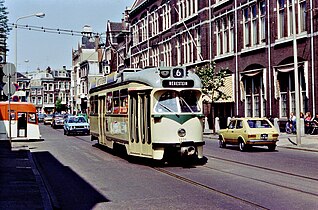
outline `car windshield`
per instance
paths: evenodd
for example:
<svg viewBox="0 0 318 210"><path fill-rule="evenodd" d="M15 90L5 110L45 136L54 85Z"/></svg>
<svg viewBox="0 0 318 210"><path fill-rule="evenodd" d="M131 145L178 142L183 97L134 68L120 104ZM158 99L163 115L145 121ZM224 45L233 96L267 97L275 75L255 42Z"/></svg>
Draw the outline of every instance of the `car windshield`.
<svg viewBox="0 0 318 210"><path fill-rule="evenodd" d="M68 122L71 123L86 123L86 119L83 117L72 117L70 118L69 118Z"/></svg>
<svg viewBox="0 0 318 210"><path fill-rule="evenodd" d="M198 99L200 95L200 92L195 90L186 90L178 92L178 91L169 90L164 92L159 93L159 98L157 103L155 106L155 111L161 113L167 112L182 113L189 113L200 112L200 107L198 104Z"/></svg>
<svg viewBox="0 0 318 210"><path fill-rule="evenodd" d="M247 121L250 128L272 128L272 127L268 121L266 120L249 120Z"/></svg>

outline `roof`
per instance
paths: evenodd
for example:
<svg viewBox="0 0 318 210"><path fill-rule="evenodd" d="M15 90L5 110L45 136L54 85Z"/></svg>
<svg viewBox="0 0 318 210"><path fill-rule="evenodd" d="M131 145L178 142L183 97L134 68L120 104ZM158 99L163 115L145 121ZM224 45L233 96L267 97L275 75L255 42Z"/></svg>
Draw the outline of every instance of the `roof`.
<svg viewBox="0 0 318 210"><path fill-rule="evenodd" d="M133 5L131 9L132 11L137 8L142 4L148 0L135 0L135 3L134 1Z"/></svg>
<svg viewBox="0 0 318 210"><path fill-rule="evenodd" d="M109 22L109 31L111 32L115 31L116 32L123 30L122 23L120 22L113 22L109 21L108 24Z"/></svg>

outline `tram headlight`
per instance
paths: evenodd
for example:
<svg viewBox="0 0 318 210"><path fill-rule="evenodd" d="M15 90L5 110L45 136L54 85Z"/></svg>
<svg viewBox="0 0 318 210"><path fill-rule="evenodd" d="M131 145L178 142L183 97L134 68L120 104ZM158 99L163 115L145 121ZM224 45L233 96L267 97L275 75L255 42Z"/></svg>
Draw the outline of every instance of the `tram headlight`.
<svg viewBox="0 0 318 210"><path fill-rule="evenodd" d="M180 137L184 137L186 134L186 130L182 128L181 127L178 131L179 138Z"/></svg>

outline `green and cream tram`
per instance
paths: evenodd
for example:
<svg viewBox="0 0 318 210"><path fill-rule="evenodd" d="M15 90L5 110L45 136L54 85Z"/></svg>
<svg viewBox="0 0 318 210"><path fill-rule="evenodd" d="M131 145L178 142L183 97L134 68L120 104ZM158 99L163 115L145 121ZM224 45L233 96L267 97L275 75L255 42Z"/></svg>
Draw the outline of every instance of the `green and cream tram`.
<svg viewBox="0 0 318 210"><path fill-rule="evenodd" d="M96 86L90 90L90 116L91 136L92 140L98 140L99 144L112 148L117 144L125 147L128 155L144 157L159 160L172 155L188 156L202 158L203 156L203 127L202 123L203 117L202 111L201 82L198 76L192 72L180 67L157 67L159 68L135 69L127 69L119 73L114 73L101 79Z"/></svg>

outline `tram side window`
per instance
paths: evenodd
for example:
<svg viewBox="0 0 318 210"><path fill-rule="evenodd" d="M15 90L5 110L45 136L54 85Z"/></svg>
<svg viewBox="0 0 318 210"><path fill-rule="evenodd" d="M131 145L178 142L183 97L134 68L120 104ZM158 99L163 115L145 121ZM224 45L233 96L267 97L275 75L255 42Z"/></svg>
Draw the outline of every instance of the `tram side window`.
<svg viewBox="0 0 318 210"><path fill-rule="evenodd" d="M90 108L91 106L90 111L90 115L94 115L98 114L98 96L91 96L90 99Z"/></svg>
<svg viewBox="0 0 318 210"><path fill-rule="evenodd" d="M114 114L118 114L119 112L120 107L119 98L119 91L114 91L113 94L113 98L114 102L113 107L113 112Z"/></svg>
<svg viewBox="0 0 318 210"><path fill-rule="evenodd" d="M11 110L11 115L10 113L11 119L11 120L15 120L16 116L15 111L13 110Z"/></svg>
<svg viewBox="0 0 318 210"><path fill-rule="evenodd" d="M108 93L107 92L106 106L107 112L108 114L112 112L112 92Z"/></svg>
<svg viewBox="0 0 318 210"><path fill-rule="evenodd" d="M128 90L126 89L124 89L120 91L120 113L126 114L128 110Z"/></svg>
<svg viewBox="0 0 318 210"><path fill-rule="evenodd" d="M180 98L181 111L184 112L199 112L200 110L200 106L199 108L197 96L201 94L197 91L189 90L184 90L186 91L181 91L179 96Z"/></svg>
<svg viewBox="0 0 318 210"><path fill-rule="evenodd" d="M162 113L163 112L177 112L178 110L177 99L176 97L177 95L175 91L166 91L160 96L157 104L154 111Z"/></svg>
<svg viewBox="0 0 318 210"><path fill-rule="evenodd" d="M29 113L28 116L28 123L36 123L36 114L34 113Z"/></svg>

